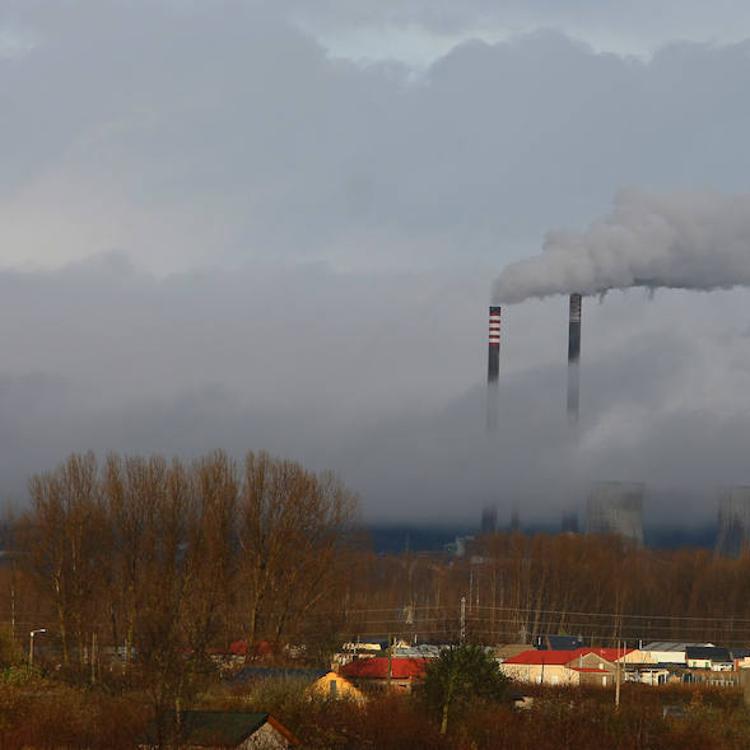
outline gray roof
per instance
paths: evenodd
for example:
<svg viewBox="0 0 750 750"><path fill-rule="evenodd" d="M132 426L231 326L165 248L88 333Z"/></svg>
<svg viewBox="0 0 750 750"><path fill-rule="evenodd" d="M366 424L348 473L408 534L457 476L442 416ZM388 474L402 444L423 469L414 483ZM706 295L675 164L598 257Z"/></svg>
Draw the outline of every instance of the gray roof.
<svg viewBox="0 0 750 750"><path fill-rule="evenodd" d="M208 711L189 711L180 712L179 735L182 743L196 747L225 747L234 748L256 732L269 720L269 714L256 712ZM156 727L153 723L147 730L148 743L156 742ZM174 729L175 717L172 713L166 721Z"/></svg>
<svg viewBox="0 0 750 750"><path fill-rule="evenodd" d="M689 646L686 650L686 656L688 659L709 660L716 662L731 662L732 658L728 649L716 647L696 646Z"/></svg>
<svg viewBox="0 0 750 750"><path fill-rule="evenodd" d="M694 647L698 646L703 647L711 647L715 644L707 643L694 643L682 642L660 641L655 641L643 646L641 650L650 651L665 651L684 652L689 647Z"/></svg>

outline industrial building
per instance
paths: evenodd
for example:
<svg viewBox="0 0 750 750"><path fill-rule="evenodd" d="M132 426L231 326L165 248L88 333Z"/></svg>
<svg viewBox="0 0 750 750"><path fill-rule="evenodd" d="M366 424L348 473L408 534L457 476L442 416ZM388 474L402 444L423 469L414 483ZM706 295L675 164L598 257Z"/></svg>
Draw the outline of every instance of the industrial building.
<svg viewBox="0 0 750 750"><path fill-rule="evenodd" d="M750 486L728 488L722 492L719 499L718 522L718 532L716 548L717 554L736 557L747 551L750 540Z"/></svg>
<svg viewBox="0 0 750 750"><path fill-rule="evenodd" d="M643 503L645 492L644 483L622 482L600 482L593 485L587 504L587 533L592 534L615 534L632 541L641 547L644 543L643 512Z"/></svg>

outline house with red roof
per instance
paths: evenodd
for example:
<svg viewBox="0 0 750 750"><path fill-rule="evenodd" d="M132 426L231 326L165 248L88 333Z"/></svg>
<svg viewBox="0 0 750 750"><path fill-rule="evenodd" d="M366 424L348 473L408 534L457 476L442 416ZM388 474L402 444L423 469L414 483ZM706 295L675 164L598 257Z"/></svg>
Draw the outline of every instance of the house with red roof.
<svg viewBox="0 0 750 750"><path fill-rule="evenodd" d="M395 657L390 658L386 657L377 657L357 659L343 666L340 670L340 674L361 689L393 689L410 692L414 684L421 682L424 678L429 660L425 658Z"/></svg>
<svg viewBox="0 0 750 750"><path fill-rule="evenodd" d="M574 686L581 685L594 685L604 687L613 685L619 662L623 661L630 649L599 648L587 647L574 650L542 650L530 649L506 660L500 664L501 671L507 676L517 681L537 684Z"/></svg>

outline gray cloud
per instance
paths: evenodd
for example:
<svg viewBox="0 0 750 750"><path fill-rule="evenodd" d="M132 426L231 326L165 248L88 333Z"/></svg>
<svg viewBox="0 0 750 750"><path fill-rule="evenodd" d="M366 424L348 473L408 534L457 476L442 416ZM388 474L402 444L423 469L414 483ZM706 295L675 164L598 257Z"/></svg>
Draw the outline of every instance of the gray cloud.
<svg viewBox="0 0 750 750"><path fill-rule="evenodd" d="M606 210L608 199L623 183L658 189L744 189L750 158L743 147L750 111L743 93L750 85L746 43L725 47L685 44L664 48L648 64L596 53L556 32L533 34L493 45L477 42L460 45L415 82L397 65L362 66L328 58L322 48L265 6L79 3L48 12L14 11L40 41L28 55L0 63L0 86L6 106L0 128L4 169L0 181L0 211L7 263L57 263L122 248L140 264L162 272L209 263L225 265L253 258L324 259L343 268L421 268L439 263L497 265L534 251L548 226L581 224Z"/></svg>
<svg viewBox="0 0 750 750"><path fill-rule="evenodd" d="M502 428L491 442L484 431L485 307L494 270L536 251L548 226L580 226L606 211L610 196L622 185L641 185L647 191L746 191L750 160L745 144L750 123L748 45L669 44L646 62L601 53L555 30L457 46L416 79L405 66L336 59L296 23L301 5L83 1L61 4L13 0L3 5L0 28L20 30L30 42L0 56L0 230L4 241L0 279L0 471L2 490L21 497L26 475L83 448L192 454L210 448L264 448L338 471L362 494L369 517L470 515L491 497L539 515L580 494L590 479L644 479L659 487L705 486L745 479L738 438L747 430L747 294L740 290L713 295L659 294L649 305L638 291L612 295L598 309L587 305L583 355L581 432L572 436L564 418L565 313L556 300L518 305L507 314L500 388ZM449 35L469 21L426 19L421 26ZM361 5L362 17L344 21L352 28L377 22L371 6ZM555 24L556 9L539 5L539 16ZM390 24L408 22L386 3Z"/></svg>
<svg viewBox="0 0 750 750"><path fill-rule="evenodd" d="M5 496L21 498L27 473L55 464L71 450L157 451L189 457L220 446L237 455L248 449L267 449L319 468L332 467L362 495L366 518L475 520L483 503L496 502L504 515L517 503L524 518L553 520L560 508L581 503L590 481L609 478L646 480L656 495L669 491L681 499L686 519L711 516L716 486L747 481L742 436L750 426L746 378L750 357L744 290L699 296L666 291L650 303L641 293L616 294L587 310L584 346L581 430L572 433L565 417L565 310L556 300L515 307L508 314L499 394L500 430L491 437L484 430L484 308L475 303L482 284L450 274L339 274L324 267L279 271L247 267L237 272L185 273L159 279L115 258L100 258L53 272L0 273L0 335L6 343L0 391L0 475Z"/></svg>
<svg viewBox="0 0 750 750"><path fill-rule="evenodd" d="M596 49L626 54L648 55L667 43L680 40L716 43L729 43L745 39L750 33L750 9L740 0L722 0L709 6L697 0L634 0L626 4L605 0L574 0L563 3L546 0L469 0L459 3L436 0L412 0L406 3L395 0L323 0L315 3L287 0L285 6L306 27L317 31L335 51L357 56L357 42L364 47L363 57L383 58L393 54L408 60L426 60L444 54L447 49L464 39L473 37L491 41L543 29L555 29L590 44Z"/></svg>
<svg viewBox="0 0 750 750"><path fill-rule="evenodd" d="M618 195L613 212L605 219L593 223L585 232L555 231L547 235L543 254L508 265L493 285L493 298L499 303L518 303L530 298L570 293L594 294L636 286L643 286L653 289L661 287L707 291L750 284L750 195L722 195L714 193L672 194L659 195L624 190Z"/></svg>

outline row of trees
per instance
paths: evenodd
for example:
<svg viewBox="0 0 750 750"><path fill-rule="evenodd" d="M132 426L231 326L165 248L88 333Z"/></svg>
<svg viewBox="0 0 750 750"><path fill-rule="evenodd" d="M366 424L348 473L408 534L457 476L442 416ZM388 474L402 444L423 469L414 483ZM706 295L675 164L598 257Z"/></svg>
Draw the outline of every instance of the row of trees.
<svg viewBox="0 0 750 750"><path fill-rule="evenodd" d="M548 633L582 634L590 642L610 645L622 640L710 640L728 644L750 644L750 557L730 561L700 550L658 551L638 548L614 538L561 535L498 534L477 538L465 559L448 558L441 554L376 555L353 543L352 522L356 517L356 499L333 475L313 473L294 463L251 452L240 464L218 451L188 464L163 458L110 456L101 466L91 454L72 456L63 466L31 479L32 509L14 524L20 562L0 592L9 620L29 618L29 627L45 625L59 638L61 662L72 670L87 671L93 648L116 647L144 673L165 675L164 691L181 692L184 681L185 653L199 666L213 648L224 649L233 641L304 644L309 656L331 650L340 640L395 636L437 641L515 642Z"/></svg>
<svg viewBox="0 0 750 750"><path fill-rule="evenodd" d="M49 629L59 638L61 662L69 669L83 671L92 658L92 650L106 645L120 650L126 661L136 659L131 667L152 686L157 705L189 691L189 683L213 647L225 648L230 640L243 636L250 645L264 638L275 643L297 636L308 612L329 606L339 598L350 557L343 540L356 513L357 500L333 475L313 473L294 463L251 452L240 465L219 451L189 464L159 456L131 457L112 455L100 466L93 454L74 455L56 470L35 476L30 480L31 509L16 525L19 561L54 626Z"/></svg>
<svg viewBox="0 0 750 750"><path fill-rule="evenodd" d="M394 632L420 638L458 638L463 630L468 638L482 643L527 642L535 635L562 633L585 636L586 641L611 646L619 641L658 640L713 641L728 645L750 645L750 555L735 559L718 557L708 550L686 549L669 551L639 548L619 538L602 536L503 533L480 537L471 544L465 558L449 559L434 555L406 554L372 561L366 581L362 583L355 605L363 608L358 615L354 608L349 613L350 627L359 632Z"/></svg>

